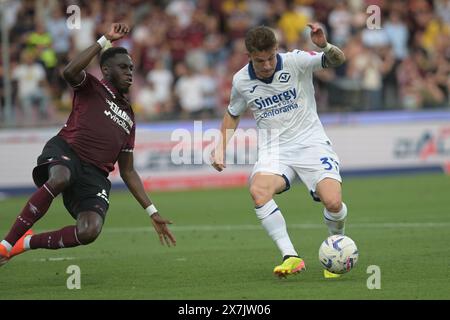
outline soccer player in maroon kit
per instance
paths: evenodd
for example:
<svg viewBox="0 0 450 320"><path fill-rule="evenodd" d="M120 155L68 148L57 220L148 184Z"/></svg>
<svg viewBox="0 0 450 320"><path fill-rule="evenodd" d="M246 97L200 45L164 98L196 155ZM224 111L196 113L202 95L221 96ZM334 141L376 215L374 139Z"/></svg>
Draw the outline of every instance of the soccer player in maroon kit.
<svg viewBox="0 0 450 320"><path fill-rule="evenodd" d="M61 131L47 142L33 171L33 180L39 188L30 198L8 233L0 245L0 266L6 263L10 258L27 250L40 248L57 249L89 244L97 238L101 231L109 204L109 193L111 185L107 177L114 168L114 164L118 162L121 177L135 198L148 213L162 244L175 245L176 239L166 225L172 222L161 217L145 192L142 182L133 165L133 152L135 137L135 125L134 114L126 95L132 82L133 63L125 48L113 47L103 52L100 59L100 66L104 78L100 81L84 70L95 56L110 42L120 39L130 31L126 24L114 23L111 27L110 31L99 39L96 43L86 49L67 65L63 73L64 79L74 88L73 108L68 120ZM76 220L76 225L68 226L56 231L37 234L33 234L30 228L47 212L54 198L62 192L65 207Z"/></svg>

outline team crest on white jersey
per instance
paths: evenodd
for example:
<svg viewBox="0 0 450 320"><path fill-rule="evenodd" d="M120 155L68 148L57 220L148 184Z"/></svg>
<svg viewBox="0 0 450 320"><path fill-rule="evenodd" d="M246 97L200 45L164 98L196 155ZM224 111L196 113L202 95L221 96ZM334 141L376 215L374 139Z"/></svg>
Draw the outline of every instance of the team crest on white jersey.
<svg viewBox="0 0 450 320"><path fill-rule="evenodd" d="M279 82L282 83L286 83L290 80L291 76L290 73L286 72L282 72L278 77Z"/></svg>

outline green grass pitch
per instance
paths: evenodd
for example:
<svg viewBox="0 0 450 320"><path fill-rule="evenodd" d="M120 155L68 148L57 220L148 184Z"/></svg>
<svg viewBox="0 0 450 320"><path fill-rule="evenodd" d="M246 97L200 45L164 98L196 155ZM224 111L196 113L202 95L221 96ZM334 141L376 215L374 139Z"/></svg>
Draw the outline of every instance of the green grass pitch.
<svg viewBox="0 0 450 320"><path fill-rule="evenodd" d="M111 196L111 205L102 234L92 245L60 250L35 250L16 257L0 269L0 299L173 299L178 300L201 299L273 299L450 299L450 177L438 174L408 176L344 179L343 197L349 209L346 232L358 245L360 256L356 268L339 279L324 279L317 255L318 247L327 235L319 203L313 202L304 186L298 183L288 192L275 198L288 224L291 239L308 266L306 272L286 279L277 279L272 274L273 267L281 262L281 256L256 219L247 188L181 192L153 193L151 197L163 215L171 218L176 223L171 227L179 242L176 247L169 248L161 246L146 214L128 192L114 192ZM35 225L35 231L51 230L74 223L58 198L44 218ZM26 196L0 201L0 237L4 236L26 200ZM81 271L81 289L69 290L65 284L70 275L66 272L69 265L78 265ZM367 281L371 274L367 273L369 265L378 265L381 271L381 289L368 290Z"/></svg>

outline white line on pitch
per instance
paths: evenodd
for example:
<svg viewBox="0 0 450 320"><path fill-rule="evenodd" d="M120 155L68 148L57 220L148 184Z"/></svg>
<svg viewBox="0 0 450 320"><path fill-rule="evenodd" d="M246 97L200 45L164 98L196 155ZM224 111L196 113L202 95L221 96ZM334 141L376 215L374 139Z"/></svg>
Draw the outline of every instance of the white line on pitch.
<svg viewBox="0 0 450 320"><path fill-rule="evenodd" d="M347 224L346 228L351 229L378 228L380 229L399 228L446 228L450 227L450 222L435 222L413 223L404 223L401 222L397 223L361 223ZM184 226L170 226L169 229L175 232L192 231L241 231L262 230L261 225L188 225ZM130 227L126 228L114 227L105 227L103 230L104 233L119 233L142 232L155 231L150 227ZM288 229L320 229L325 227L325 224L309 224L288 224Z"/></svg>

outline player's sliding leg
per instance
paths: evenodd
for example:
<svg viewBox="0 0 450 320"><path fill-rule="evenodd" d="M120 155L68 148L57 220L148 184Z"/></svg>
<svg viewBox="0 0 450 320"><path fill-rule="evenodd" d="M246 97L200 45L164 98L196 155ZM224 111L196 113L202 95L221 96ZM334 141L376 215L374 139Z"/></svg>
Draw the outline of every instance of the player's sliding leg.
<svg viewBox="0 0 450 320"><path fill-rule="evenodd" d="M316 187L316 192L319 197L324 205L324 209L323 211L325 224L327 225L330 235L339 234L344 236L345 230L345 222L347 214L347 209L346 204L342 202L341 191L341 183L335 179L329 178L325 178L318 183Z"/></svg>
<svg viewBox="0 0 450 320"><path fill-rule="evenodd" d="M288 234L285 220L279 208L273 199L274 194L286 189L286 182L281 176L265 173L256 173L252 180L250 191L255 204L255 211L257 216L260 220L263 227L275 243L283 256L283 263L274 269L274 273L279 276L284 276L294 274L300 272L305 266L303 261L298 255L290 239Z"/></svg>
<svg viewBox="0 0 450 320"><path fill-rule="evenodd" d="M54 165L49 170L50 177L47 182L34 193L30 198L17 218L6 237L0 243L0 266L6 263L9 257L9 253L20 238L41 218L46 214L54 198L60 193L69 185L70 177L70 171L67 167L60 165Z"/></svg>
<svg viewBox="0 0 450 320"><path fill-rule="evenodd" d="M330 235L341 234L339 235L344 235L345 231L345 221L347 214L347 208L340 198L342 198L341 183L337 180L330 178L325 178L318 183L316 187L316 192L324 205L324 209L323 211L325 224L327 225ZM324 270L324 278L337 278L341 275L332 273L325 269Z"/></svg>
<svg viewBox="0 0 450 320"><path fill-rule="evenodd" d="M101 231L103 224L103 219L97 212L91 211L87 211L79 214L77 220L77 224L73 226L67 226L59 230L37 234L28 235L19 240L10 252L11 257L22 253L28 250L41 248L48 249L57 249L74 247L91 243L97 238Z"/></svg>

